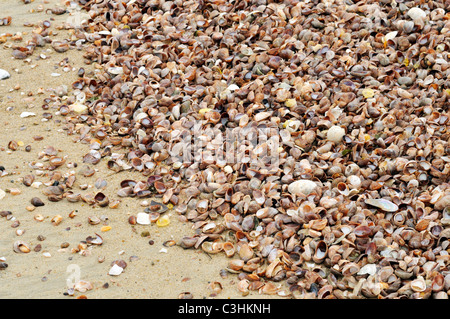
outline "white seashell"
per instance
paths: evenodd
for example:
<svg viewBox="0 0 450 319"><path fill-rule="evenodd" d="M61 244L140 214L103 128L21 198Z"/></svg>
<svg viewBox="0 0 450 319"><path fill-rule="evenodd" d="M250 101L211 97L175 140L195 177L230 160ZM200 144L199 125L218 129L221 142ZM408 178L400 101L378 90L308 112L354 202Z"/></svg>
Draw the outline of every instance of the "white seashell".
<svg viewBox="0 0 450 319"><path fill-rule="evenodd" d="M291 194L295 194L297 195L301 193L305 195L308 195L315 190L318 186L315 182L308 180L300 180L292 183L288 186L288 190Z"/></svg>
<svg viewBox="0 0 450 319"><path fill-rule="evenodd" d="M103 31L99 31L98 34L101 35L109 35L112 33L110 31L106 30L101 30Z"/></svg>
<svg viewBox="0 0 450 319"><path fill-rule="evenodd" d="M395 204L387 200L383 199L367 199L366 198L365 203L379 208L387 212L394 212L398 210L398 206Z"/></svg>
<svg viewBox="0 0 450 319"><path fill-rule="evenodd" d="M419 276L418 278L412 281L411 281L410 285L412 290L413 290L416 292L421 292L425 290L426 288L426 283L423 277Z"/></svg>
<svg viewBox="0 0 450 319"><path fill-rule="evenodd" d="M115 75L122 74L123 72L123 68L121 67L111 67L109 68L108 69L108 73L114 74Z"/></svg>
<svg viewBox="0 0 450 319"><path fill-rule="evenodd" d="M328 130L327 135L327 140L332 141L330 142L338 143L341 141L345 134L345 129L344 129L339 126L333 126Z"/></svg>
<svg viewBox="0 0 450 319"><path fill-rule="evenodd" d="M6 192L0 189L0 200L4 198L6 194Z"/></svg>
<svg viewBox="0 0 450 319"><path fill-rule="evenodd" d="M359 189L360 185L361 187L362 182L360 178L361 177L359 177L355 175L350 175L352 176L347 177L347 180L350 188Z"/></svg>
<svg viewBox="0 0 450 319"><path fill-rule="evenodd" d="M142 112L138 114L134 117L135 121L139 121L143 119L148 117L148 114L144 113L146 112Z"/></svg>
<svg viewBox="0 0 450 319"><path fill-rule="evenodd" d="M422 9L415 7L409 10L407 14L411 19L415 20L419 19L423 19L428 15Z"/></svg>
<svg viewBox="0 0 450 319"><path fill-rule="evenodd" d="M75 102L75 103L71 105L71 109L76 113L79 114L81 114L87 111L88 107L85 105L78 102Z"/></svg>
<svg viewBox="0 0 450 319"><path fill-rule="evenodd" d="M37 115L36 114L31 112L22 112L20 115L21 118L25 118L33 116Z"/></svg>
<svg viewBox="0 0 450 319"><path fill-rule="evenodd" d="M10 76L10 75L6 70L0 69L0 80L8 79Z"/></svg>
<svg viewBox="0 0 450 319"><path fill-rule="evenodd" d="M120 31L116 28L113 28L111 31L111 35L113 36L117 36L120 35Z"/></svg>
<svg viewBox="0 0 450 319"><path fill-rule="evenodd" d="M254 121L258 122L266 119L271 116L271 112L261 112L257 114L254 117Z"/></svg>
<svg viewBox="0 0 450 319"><path fill-rule="evenodd" d="M44 183L40 182L33 182L30 186L36 189L37 189Z"/></svg>
<svg viewBox="0 0 450 319"><path fill-rule="evenodd" d="M395 38L397 36L398 32L399 31L393 31L391 32L390 32L387 34L386 35L384 38L385 41L391 40Z"/></svg>
<svg viewBox="0 0 450 319"><path fill-rule="evenodd" d="M232 91L239 89L239 85L238 87L236 84L232 84L225 90Z"/></svg>
<svg viewBox="0 0 450 319"><path fill-rule="evenodd" d="M150 217L149 219L149 214L145 213L138 213L137 216L136 222L141 225L147 225L151 224Z"/></svg>
<svg viewBox="0 0 450 319"><path fill-rule="evenodd" d="M393 257L393 249L391 247L387 247L381 251L380 252L380 256L385 257Z"/></svg>
<svg viewBox="0 0 450 319"><path fill-rule="evenodd" d="M434 204L434 208L439 211L443 210L447 207L450 207L450 195L446 195L441 198Z"/></svg>
<svg viewBox="0 0 450 319"><path fill-rule="evenodd" d="M367 265L363 266L357 274L359 275L363 275L367 274L372 275L376 274L377 270L377 268L375 264L365 264Z"/></svg>
<svg viewBox="0 0 450 319"><path fill-rule="evenodd" d="M123 271L123 268L119 266L116 264L114 264L111 268L108 274L112 276L116 276L120 275Z"/></svg>

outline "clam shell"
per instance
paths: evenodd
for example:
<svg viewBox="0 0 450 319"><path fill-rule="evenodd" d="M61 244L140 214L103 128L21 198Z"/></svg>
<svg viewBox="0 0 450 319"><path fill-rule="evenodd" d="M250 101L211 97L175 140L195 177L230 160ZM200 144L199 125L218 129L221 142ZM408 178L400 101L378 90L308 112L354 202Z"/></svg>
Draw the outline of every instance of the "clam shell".
<svg viewBox="0 0 450 319"><path fill-rule="evenodd" d="M426 12L419 8L415 7L414 7L410 9L407 14L411 19L415 20L419 19L423 19L427 17L427 16Z"/></svg>
<svg viewBox="0 0 450 319"><path fill-rule="evenodd" d="M150 225L151 223L149 214L145 213L138 213L136 217L136 220L137 224L144 225Z"/></svg>
<svg viewBox="0 0 450 319"><path fill-rule="evenodd" d="M292 183L288 185L288 191L292 194L299 195L301 194L308 195L314 191L318 186L315 182L308 180L299 180Z"/></svg>
<svg viewBox="0 0 450 319"><path fill-rule="evenodd" d="M418 278L412 281L411 281L410 285L412 290L416 292L420 292L424 291L427 287L425 280L422 278Z"/></svg>
<svg viewBox="0 0 450 319"><path fill-rule="evenodd" d="M387 212L394 212L398 210L398 206L390 201L383 199L370 199L370 198L365 200L365 203L369 205L377 207Z"/></svg>

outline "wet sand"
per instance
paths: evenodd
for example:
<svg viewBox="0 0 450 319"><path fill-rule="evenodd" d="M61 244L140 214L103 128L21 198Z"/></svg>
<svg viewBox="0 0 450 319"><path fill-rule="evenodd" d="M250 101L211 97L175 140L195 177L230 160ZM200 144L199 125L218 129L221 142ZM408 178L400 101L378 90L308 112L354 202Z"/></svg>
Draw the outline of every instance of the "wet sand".
<svg viewBox="0 0 450 319"><path fill-rule="evenodd" d="M77 143L77 136L66 135L64 116L55 115L56 109L43 110L44 99L51 96L58 86L65 85L69 88L68 96L73 91L71 85L77 78L77 70L83 66L88 72L94 68L84 64L82 51L70 50L64 53L56 53L49 44L42 48L38 47L27 61L12 58L12 49L0 43L0 68L8 71L12 75L9 79L0 81L0 164L9 174L0 178L0 189L19 188L22 194L14 195L8 193L0 202L0 211L10 211L21 224L16 228L11 227L15 221L0 217L0 258L4 257L9 267L0 271L0 298L75 298L83 294L88 298L177 298L181 292L191 292L194 299L209 298L212 292L207 286L212 282L220 282L224 290L214 298L244 298L236 288L237 276L230 274L225 279L220 276L220 270L226 268L228 259L223 255L208 255L198 250L185 250L177 246L163 247L163 243L168 240L178 241L182 236L194 234L190 224L179 222L175 212L171 213L171 224L166 227L136 225L132 227L128 222L128 217L142 211L139 199L124 198L117 209L92 207L82 202L70 203L66 201L50 202L40 189L24 186L20 180L24 175L37 173L28 164L38 160L39 153L48 145L53 145L61 156L67 156L66 163L73 162L78 163L77 172L83 167L82 158L89 150L89 145ZM71 38L68 31L55 29L68 18L68 14L58 16L45 13L45 9L54 8L60 1L35 1L26 5L20 0L0 0L0 17L12 16L11 26L0 26L0 34L26 32L21 42L13 42L9 37L7 43L24 45L34 28L24 26L25 22L37 23L47 20L52 21L53 39ZM116 193L121 180L131 178L138 180L146 178L137 173L129 172L114 173L106 167L105 160L96 165L90 165L98 171L91 177L86 178L78 174L74 187L76 192L95 192L94 183L99 176L107 181L107 187L103 192L112 199L118 199ZM104 238L104 245L91 247L89 255L85 256L70 251L96 232ZM82 293L76 291L73 297L63 295L67 290L67 280L71 280L78 274L81 280L89 281L94 289ZM120 276L107 275L112 263L115 259L123 259L129 265ZM13 242L23 240L31 246L32 252L25 254L18 254L13 251ZM40 197L46 204L31 212L26 209L33 197ZM106 220L98 225L89 225L88 216L95 216ZM24 143L15 151L8 150L8 143L12 140ZM246 298L277 298L277 296L262 295L252 291ZM66 57L72 69L67 73L61 68L60 63ZM62 215L63 221L57 226L52 225L51 220L55 215ZM35 117L21 118L20 114L25 111L36 113ZM44 112L50 112L54 117L48 121L42 121ZM78 189L84 182L93 186L85 191ZM64 174L72 169L64 165L57 170ZM35 214L42 214L45 218L41 223L34 219ZM37 181L48 182L50 177L36 176ZM104 233L99 229L107 224L112 229ZM67 215L75 209L77 216L72 219ZM43 247L39 252L32 251L38 243ZM17 228L25 231L21 237L16 234ZM143 231L148 231L151 236L141 237ZM61 249L61 243L70 243L67 248ZM43 140L35 141L33 136L42 136ZM42 234L46 240L40 241L36 238ZM50 75L55 72L61 74L58 78ZM24 151L27 145L31 146L31 152ZM50 253L51 257L45 257L44 252ZM44 11L36 12L40 5ZM48 59L40 59L42 53ZM108 282L108 288L102 287ZM160 251L164 247L166 253Z"/></svg>

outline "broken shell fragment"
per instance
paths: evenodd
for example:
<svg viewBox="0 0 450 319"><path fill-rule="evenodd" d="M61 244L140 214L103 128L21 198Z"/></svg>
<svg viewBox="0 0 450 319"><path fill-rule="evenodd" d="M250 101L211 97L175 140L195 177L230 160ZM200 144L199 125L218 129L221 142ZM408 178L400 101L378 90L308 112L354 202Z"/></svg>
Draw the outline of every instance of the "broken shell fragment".
<svg viewBox="0 0 450 319"><path fill-rule="evenodd" d="M395 212L398 210L398 206L390 201L383 199L372 199L370 198L365 200L365 203L369 205L374 206L381 209L382 210L388 212Z"/></svg>
<svg viewBox="0 0 450 319"><path fill-rule="evenodd" d="M113 276L118 276L123 272L124 268L120 267L118 264L114 264L111 268L108 273L108 275Z"/></svg>
<svg viewBox="0 0 450 319"><path fill-rule="evenodd" d="M93 289L93 287L91 283L87 281L81 280L80 279L73 287L73 289L77 291L82 292L82 293Z"/></svg>
<svg viewBox="0 0 450 319"><path fill-rule="evenodd" d="M90 245L102 245L103 243L103 239L100 235L96 234L94 235L96 236L88 236L86 239L86 243Z"/></svg>

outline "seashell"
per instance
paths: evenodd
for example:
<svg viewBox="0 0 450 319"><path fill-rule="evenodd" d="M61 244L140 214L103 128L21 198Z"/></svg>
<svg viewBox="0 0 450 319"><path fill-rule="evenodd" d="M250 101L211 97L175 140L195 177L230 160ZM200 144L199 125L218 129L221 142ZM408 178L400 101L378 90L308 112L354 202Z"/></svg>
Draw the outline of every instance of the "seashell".
<svg viewBox="0 0 450 319"><path fill-rule="evenodd" d="M202 250L207 253L210 254L215 254L220 252L221 250L220 248L215 245L214 244L214 243L207 241L206 241L201 244L201 246Z"/></svg>
<svg viewBox="0 0 450 319"><path fill-rule="evenodd" d="M164 227L169 225L170 223L170 219L168 215L165 215L163 216L156 221L156 225L159 227Z"/></svg>
<svg viewBox="0 0 450 319"><path fill-rule="evenodd" d="M151 223L149 214L141 212L142 213L138 213L136 217L136 223L142 225L150 225Z"/></svg>
<svg viewBox="0 0 450 319"><path fill-rule="evenodd" d="M431 288L433 292L438 292L444 289L445 281L444 276L441 274L437 274L433 279L431 284Z"/></svg>
<svg viewBox="0 0 450 319"><path fill-rule="evenodd" d="M57 215L55 216L51 219L51 223L55 226L59 225L62 221L63 219L61 215Z"/></svg>
<svg viewBox="0 0 450 319"><path fill-rule="evenodd" d="M82 292L82 293L93 289L93 287L91 283L87 281L81 280L74 284L73 289L77 291Z"/></svg>
<svg viewBox="0 0 450 319"><path fill-rule="evenodd" d="M35 176L33 174L29 174L29 175L24 176L23 181L22 181L25 186L31 186L33 183L35 179Z"/></svg>
<svg viewBox="0 0 450 319"><path fill-rule="evenodd" d="M198 240L198 237L183 236L180 241L179 246L185 249L191 248L194 247Z"/></svg>
<svg viewBox="0 0 450 319"><path fill-rule="evenodd" d="M100 207L105 207L109 205L109 200L107 196L101 192L98 192L94 197L94 199Z"/></svg>
<svg viewBox="0 0 450 319"><path fill-rule="evenodd" d="M426 18L427 16L426 12L419 8L415 7L409 9L407 13L407 14L410 18L414 20L418 20Z"/></svg>
<svg viewBox="0 0 450 319"><path fill-rule="evenodd" d="M339 182L336 187L339 193L345 196L348 196L350 192L349 188L346 183L340 182Z"/></svg>
<svg viewBox="0 0 450 319"><path fill-rule="evenodd" d="M235 247L233 243L229 242L224 242L222 248L226 256L230 258L234 256L235 252Z"/></svg>
<svg viewBox="0 0 450 319"><path fill-rule="evenodd" d="M329 128L327 132L327 140L332 142L336 143L336 144L341 142L345 134L345 129L339 126L333 126Z"/></svg>
<svg viewBox="0 0 450 319"><path fill-rule="evenodd" d="M45 205L43 201L37 197L33 197L30 201L33 206L36 207L40 207Z"/></svg>
<svg viewBox="0 0 450 319"><path fill-rule="evenodd" d="M10 76L9 72L5 71L7 70L1 69L0 70L0 80L4 80L10 78Z"/></svg>
<svg viewBox="0 0 450 319"><path fill-rule="evenodd" d="M352 276L356 274L360 271L360 268L356 263L350 262L346 264L345 264L342 269L342 274L346 277Z"/></svg>
<svg viewBox="0 0 450 319"><path fill-rule="evenodd" d="M228 270L234 271L238 271L242 269L245 263L243 260L239 259L233 259L229 261L228 266Z"/></svg>
<svg viewBox="0 0 450 319"><path fill-rule="evenodd" d="M26 118L36 116L36 114L32 112L29 112L25 111L21 113L20 116L22 118Z"/></svg>
<svg viewBox="0 0 450 319"><path fill-rule="evenodd" d="M88 223L92 225L96 225L100 223L101 221L98 217L94 216L89 216L88 219Z"/></svg>
<svg viewBox="0 0 450 319"><path fill-rule="evenodd" d="M357 273L357 275L370 275L372 276L376 274L377 272L377 268L376 264L367 264L362 267L361 268Z"/></svg>
<svg viewBox="0 0 450 319"><path fill-rule="evenodd" d="M418 292L422 292L426 290L427 286L425 281L423 277L422 276L418 276L418 278L412 281L411 280L410 286L413 291Z"/></svg>
<svg viewBox="0 0 450 319"><path fill-rule="evenodd" d="M383 199L372 199L370 198L365 200L365 203L369 205L374 206L383 210L383 211L390 212L394 212L398 210L398 206L395 204L387 200Z"/></svg>
<svg viewBox="0 0 450 319"><path fill-rule="evenodd" d="M312 258L315 263L321 263L327 257L328 251L328 245L322 240L318 242L316 246L315 252Z"/></svg>
<svg viewBox="0 0 450 319"><path fill-rule="evenodd" d="M108 273L108 275L113 276L118 276L122 273L124 269L117 264L114 264L110 269Z"/></svg>
<svg viewBox="0 0 450 319"><path fill-rule="evenodd" d="M19 253L29 253L31 250L29 245L23 241L16 241L13 246L13 248L14 252Z"/></svg>
<svg viewBox="0 0 450 319"><path fill-rule="evenodd" d="M87 113L88 109L89 108L85 105L79 102L73 103L75 104L70 105L70 109L77 114L83 114Z"/></svg>
<svg viewBox="0 0 450 319"><path fill-rule="evenodd" d="M434 208L439 211L441 211L445 209L446 207L450 207L450 195L445 195L447 196L444 196L440 199L434 204Z"/></svg>
<svg viewBox="0 0 450 319"><path fill-rule="evenodd" d="M288 185L288 190L291 194L298 195L302 194L304 195L308 195L314 191L318 186L315 182L308 180L299 180L292 183Z"/></svg>
<svg viewBox="0 0 450 319"><path fill-rule="evenodd" d="M270 282L266 282L259 290L259 293L271 295L275 295L276 294L280 291L280 287L277 287L274 283Z"/></svg>
<svg viewBox="0 0 450 319"><path fill-rule="evenodd" d="M239 255L242 260L246 262L247 261L254 257L254 252L252 248L246 243L245 243L243 244L237 248L238 252Z"/></svg>
<svg viewBox="0 0 450 319"><path fill-rule="evenodd" d="M100 235L96 234L95 233L95 237L89 236L86 239L86 243L90 245L102 245L103 243L103 239Z"/></svg>
<svg viewBox="0 0 450 319"><path fill-rule="evenodd" d="M57 40L53 40L51 44L51 45L56 52L61 53L65 52L69 50L69 44L67 41L63 40L61 41Z"/></svg>
<svg viewBox="0 0 450 319"><path fill-rule="evenodd" d="M357 226L353 231L354 234L358 237L363 238L368 237L371 233L372 231L370 227L361 225L359 226Z"/></svg>
<svg viewBox="0 0 450 319"><path fill-rule="evenodd" d="M77 202L81 200L81 194L77 193L77 194L70 192L69 192L65 194L65 199L66 197L67 201L72 202Z"/></svg>

